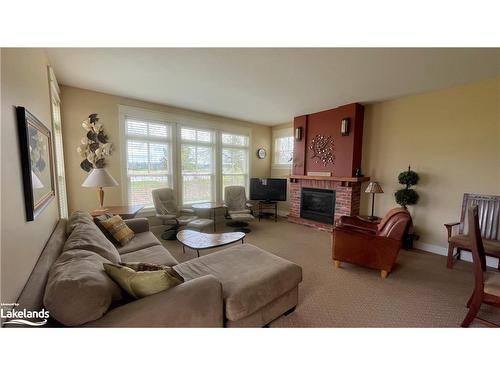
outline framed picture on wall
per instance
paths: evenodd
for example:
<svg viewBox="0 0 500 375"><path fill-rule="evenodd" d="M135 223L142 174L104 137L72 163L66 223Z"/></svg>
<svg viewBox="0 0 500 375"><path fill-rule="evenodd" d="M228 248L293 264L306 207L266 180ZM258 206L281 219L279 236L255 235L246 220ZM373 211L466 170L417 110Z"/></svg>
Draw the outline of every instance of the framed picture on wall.
<svg viewBox="0 0 500 375"><path fill-rule="evenodd" d="M53 166L52 141L50 130L40 121L27 110L23 107L16 107L22 172L25 203L26 221L33 221L38 215L50 202L55 196L55 187Z"/></svg>

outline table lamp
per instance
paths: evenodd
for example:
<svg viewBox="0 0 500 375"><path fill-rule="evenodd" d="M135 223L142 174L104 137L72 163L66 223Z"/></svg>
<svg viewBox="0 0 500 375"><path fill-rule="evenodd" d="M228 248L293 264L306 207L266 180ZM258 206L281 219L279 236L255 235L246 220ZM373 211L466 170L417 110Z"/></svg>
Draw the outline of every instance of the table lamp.
<svg viewBox="0 0 500 375"><path fill-rule="evenodd" d="M370 182L365 191L367 193L371 193L372 195L372 204L371 215L367 218L370 220L376 220L379 218L376 216L374 216L374 208L375 194L382 193L383 193L383 191L378 182Z"/></svg>
<svg viewBox="0 0 500 375"><path fill-rule="evenodd" d="M99 211L105 211L104 206L103 208L104 194L103 187L109 187L118 186L117 181L103 168L94 168L90 173L85 180L82 185L84 187L97 187L98 189L99 207Z"/></svg>

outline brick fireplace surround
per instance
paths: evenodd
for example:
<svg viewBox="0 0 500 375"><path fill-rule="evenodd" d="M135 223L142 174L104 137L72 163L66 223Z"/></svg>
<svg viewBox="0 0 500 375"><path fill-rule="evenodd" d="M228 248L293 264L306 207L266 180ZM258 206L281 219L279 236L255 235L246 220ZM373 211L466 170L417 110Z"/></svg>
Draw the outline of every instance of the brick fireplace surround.
<svg viewBox="0 0 500 375"><path fill-rule="evenodd" d="M360 209L361 186L362 182L369 181L369 177L354 177L361 166L363 130L364 107L358 103L352 103L332 109L300 116L294 118L294 134L298 134L294 142L293 170L290 179L289 192L290 212L288 220L295 223L311 226L323 230L332 231L335 224L328 224L300 217L301 203L301 188L327 189L335 191L336 197L334 215L334 223L343 215L359 215ZM328 137L331 141L331 148L334 155L334 161L319 162L312 143L317 137ZM341 132L342 121L347 121L348 126L347 134Z"/></svg>
<svg viewBox="0 0 500 375"><path fill-rule="evenodd" d="M368 180L368 178L361 178L357 182L338 181L322 179L314 179L304 176L292 176L290 179L290 191L289 196L290 210L288 221L295 223L314 227L322 230L333 231L333 225L306 219L300 217L301 201L301 188L314 188L335 190L336 196L334 222L342 215L359 215L360 208L361 186L362 181Z"/></svg>

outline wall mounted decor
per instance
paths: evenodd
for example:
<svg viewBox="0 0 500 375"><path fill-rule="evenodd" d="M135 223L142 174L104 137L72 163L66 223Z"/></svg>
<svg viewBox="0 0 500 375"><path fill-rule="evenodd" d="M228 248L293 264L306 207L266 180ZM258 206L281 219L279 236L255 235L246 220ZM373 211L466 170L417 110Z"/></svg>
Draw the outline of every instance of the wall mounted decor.
<svg viewBox="0 0 500 375"><path fill-rule="evenodd" d="M341 130L340 132L342 136L348 136L350 131L349 126L349 118L343 118L341 122Z"/></svg>
<svg viewBox="0 0 500 375"><path fill-rule="evenodd" d="M88 115L90 116L82 123L82 127L87 131L86 136L81 139L81 145L77 147L77 151L84 159L80 164L80 166L84 171L89 172L94 168L103 168L105 165L105 157L111 156L112 148L112 143L108 142L108 138L103 129L103 124L99 120L96 113Z"/></svg>
<svg viewBox="0 0 500 375"><path fill-rule="evenodd" d="M296 141L300 141L302 139L302 135L303 129L302 127L297 127L296 129L295 127L295 132L294 137Z"/></svg>
<svg viewBox="0 0 500 375"><path fill-rule="evenodd" d="M257 157L260 159L264 159L266 157L267 153L265 149L263 148L259 148L257 151Z"/></svg>
<svg viewBox="0 0 500 375"><path fill-rule="evenodd" d="M329 164L335 164L334 145L334 139L330 136L326 136L317 134L312 140L309 148L312 152L311 159L315 159L316 163L320 163L326 166Z"/></svg>
<svg viewBox="0 0 500 375"><path fill-rule="evenodd" d="M16 109L21 159L21 166L23 181L26 217L26 221L33 221L55 196L55 184L54 180L52 144L51 132L47 127L28 111L23 107L17 107Z"/></svg>

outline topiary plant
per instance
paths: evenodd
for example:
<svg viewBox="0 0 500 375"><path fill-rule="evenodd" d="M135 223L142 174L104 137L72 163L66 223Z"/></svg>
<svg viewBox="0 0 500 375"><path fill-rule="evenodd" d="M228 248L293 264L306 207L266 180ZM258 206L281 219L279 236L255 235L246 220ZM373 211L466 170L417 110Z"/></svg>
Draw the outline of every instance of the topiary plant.
<svg viewBox="0 0 500 375"><path fill-rule="evenodd" d="M401 172L398 176L398 180L400 184L405 185L405 188L398 190L395 194L395 199L397 203L406 209L408 205L412 205L418 202L419 197L418 193L410 187L418 183L419 177L417 173L411 170L411 167L409 166L407 171Z"/></svg>

